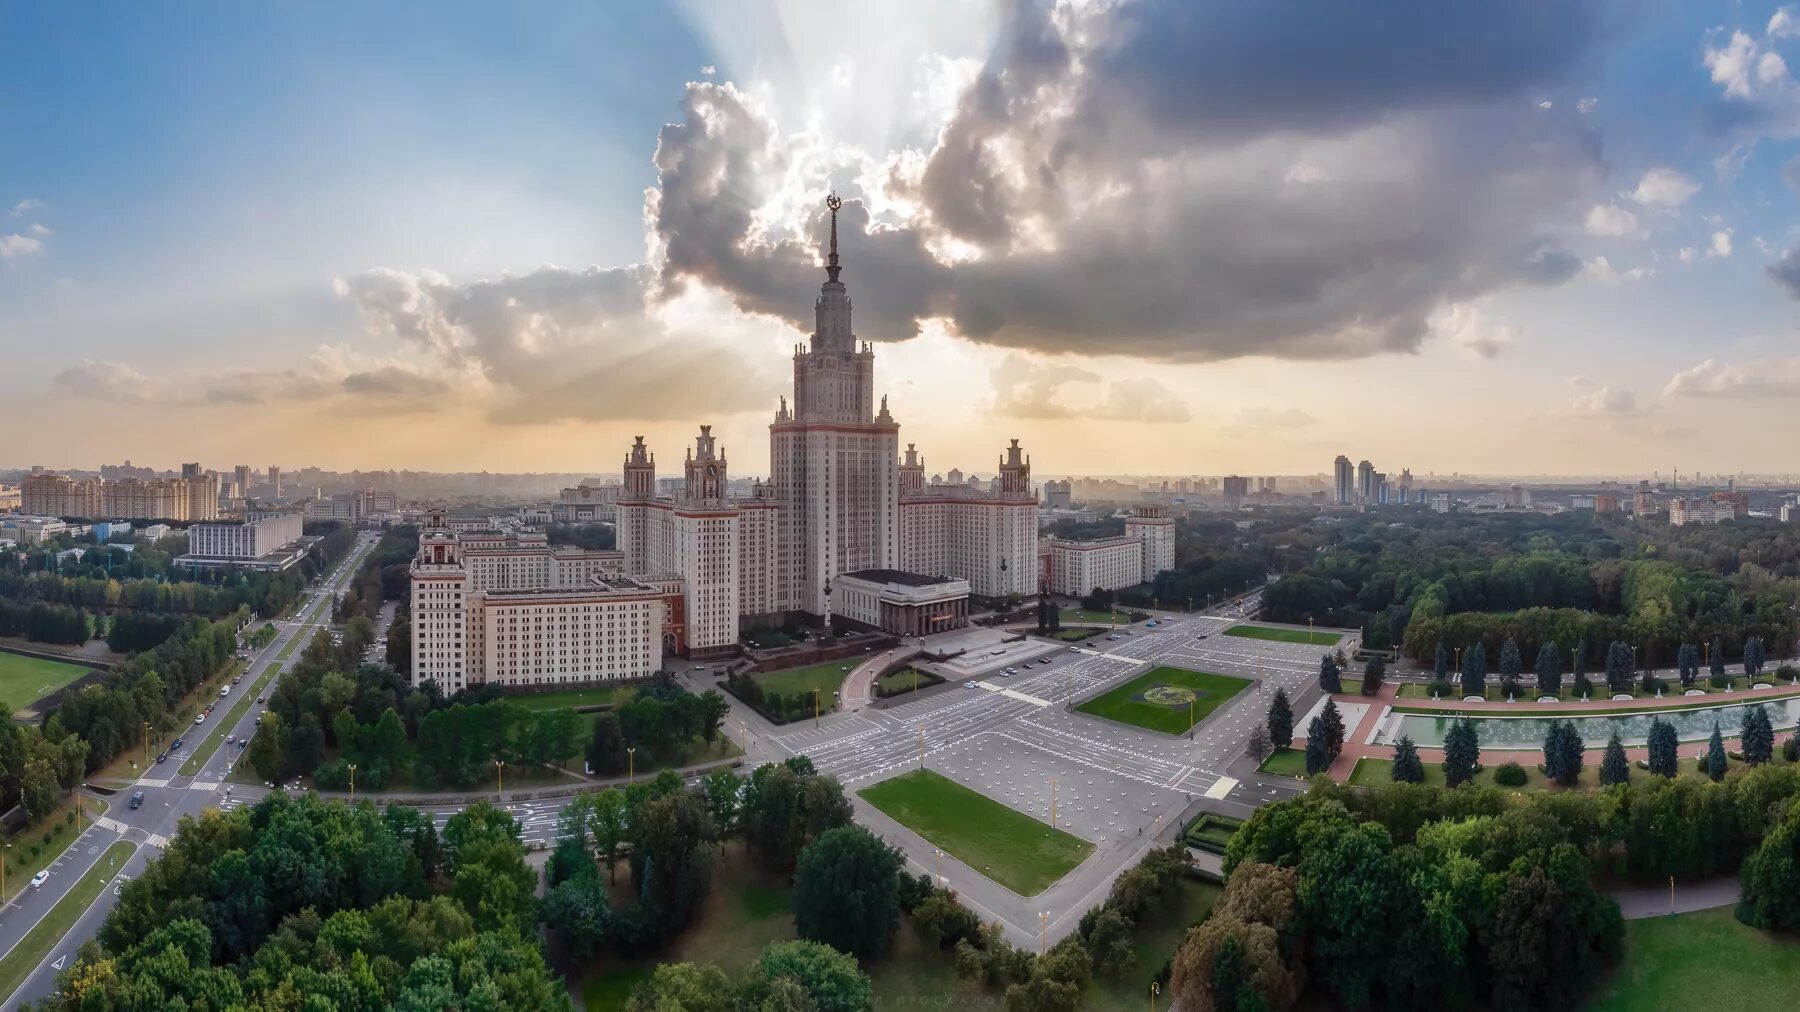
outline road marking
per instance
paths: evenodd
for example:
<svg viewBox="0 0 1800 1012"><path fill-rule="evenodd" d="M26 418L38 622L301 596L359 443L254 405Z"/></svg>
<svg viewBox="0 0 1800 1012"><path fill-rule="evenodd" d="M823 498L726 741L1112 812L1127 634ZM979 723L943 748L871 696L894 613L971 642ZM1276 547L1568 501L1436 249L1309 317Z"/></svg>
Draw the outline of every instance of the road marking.
<svg viewBox="0 0 1800 1012"><path fill-rule="evenodd" d="M169 779L159 779L143 778L138 781L139 786L163 788L169 785Z"/></svg>
<svg viewBox="0 0 1800 1012"><path fill-rule="evenodd" d="M169 848L170 842L168 838L157 834L147 834L147 844L166 851Z"/></svg>
<svg viewBox="0 0 1800 1012"><path fill-rule="evenodd" d="M1239 782L1235 779L1222 776L1204 792L1203 796L1213 799L1224 799Z"/></svg>
<svg viewBox="0 0 1800 1012"><path fill-rule="evenodd" d="M215 792L221 787L222 781L194 781L189 784L187 789L204 791Z"/></svg>
<svg viewBox="0 0 1800 1012"><path fill-rule="evenodd" d="M60 970L64 968L67 958L66 952L65 954L56 959L51 965L52 969Z"/></svg>
<svg viewBox="0 0 1800 1012"><path fill-rule="evenodd" d="M1007 698L1029 703L1039 707L1046 707L1051 705L1051 701L1028 695L997 684L985 681L977 681L977 686L988 691L997 693Z"/></svg>

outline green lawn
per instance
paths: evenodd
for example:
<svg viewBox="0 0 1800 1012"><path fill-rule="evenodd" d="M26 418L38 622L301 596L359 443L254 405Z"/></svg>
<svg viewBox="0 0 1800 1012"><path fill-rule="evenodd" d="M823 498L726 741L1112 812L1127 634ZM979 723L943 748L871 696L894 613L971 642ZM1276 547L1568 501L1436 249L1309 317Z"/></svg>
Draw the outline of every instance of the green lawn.
<svg viewBox="0 0 1800 1012"><path fill-rule="evenodd" d="M1592 1012L1633 1012L1650 1009L1770 1009L1791 1006L1795 981L1800 981L1800 939L1766 933L1738 923L1729 907L1666 917L1656 917L1626 921L1624 960L1588 1008Z"/></svg>
<svg viewBox="0 0 1800 1012"><path fill-rule="evenodd" d="M112 844L99 860L17 945L0 958L0 995L10 995L22 984L25 978L51 952L80 916L101 893L112 877L137 848L135 844L119 841Z"/></svg>
<svg viewBox="0 0 1800 1012"><path fill-rule="evenodd" d="M626 684L540 692L524 692L513 695L508 698L532 710L548 710L607 705L620 706L629 701L635 690Z"/></svg>
<svg viewBox="0 0 1800 1012"><path fill-rule="evenodd" d="M816 688L818 692L821 712L830 712L833 704L833 695L840 687L847 676L864 658L856 656L807 666L766 673L758 673L753 676L765 693L778 693L787 699L801 694L809 696Z"/></svg>
<svg viewBox="0 0 1800 1012"><path fill-rule="evenodd" d="M1338 643L1342 634L1334 632L1279 628L1250 625L1236 625L1225 630L1223 635L1270 641L1321 646L1332 646Z"/></svg>
<svg viewBox="0 0 1800 1012"><path fill-rule="evenodd" d="M1163 666L1154 669L1078 706L1081 712L1173 735L1184 733L1228 700L1253 685L1249 679ZM1154 692L1157 698L1144 698Z"/></svg>
<svg viewBox="0 0 1800 1012"><path fill-rule="evenodd" d="M16 710L72 682L90 670L83 665L20 655L8 652L0 652L0 701Z"/></svg>
<svg viewBox="0 0 1800 1012"><path fill-rule="evenodd" d="M1094 845L1015 810L929 770L916 770L867 787L858 794L877 808L999 884L1023 896L1035 896L1068 873L1094 852Z"/></svg>
<svg viewBox="0 0 1800 1012"><path fill-rule="evenodd" d="M1258 771L1266 774L1296 777L1305 777L1305 761L1304 750L1285 747L1276 751L1259 765Z"/></svg>
<svg viewBox="0 0 1800 1012"><path fill-rule="evenodd" d="M1526 770L1527 781L1523 786L1511 787L1495 784L1493 775L1500 762L1488 761L1471 782L1479 786L1499 786L1503 789L1531 792L1551 789L1553 785L1536 767L1535 763L1519 763ZM1350 783L1355 786L1368 787L1384 786L1391 783L1392 760L1364 758L1358 761L1351 774ZM1578 782L1578 788L1595 788L1599 786L1598 751L1590 750ZM1441 763L1424 762L1425 784L1442 786L1445 782Z"/></svg>
<svg viewBox="0 0 1800 1012"><path fill-rule="evenodd" d="M1128 624L1131 612L1128 608L1115 611L1096 611L1081 609L1065 609L1060 614L1061 622L1069 623L1097 624L1103 626L1114 624Z"/></svg>
<svg viewBox="0 0 1800 1012"><path fill-rule="evenodd" d="M1104 635L1109 631L1104 627L1082 626L1065 626L1044 635L1065 642L1076 642L1096 636Z"/></svg>
<svg viewBox="0 0 1800 1012"><path fill-rule="evenodd" d="M879 677L875 682L876 696L883 698L922 689L941 683L943 679L908 666Z"/></svg>

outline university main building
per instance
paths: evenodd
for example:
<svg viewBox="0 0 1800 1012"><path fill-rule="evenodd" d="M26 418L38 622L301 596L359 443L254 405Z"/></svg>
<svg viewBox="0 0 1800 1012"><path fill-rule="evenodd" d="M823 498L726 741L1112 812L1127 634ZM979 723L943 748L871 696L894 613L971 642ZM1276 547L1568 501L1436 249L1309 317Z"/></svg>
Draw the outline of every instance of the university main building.
<svg viewBox="0 0 1800 1012"><path fill-rule="evenodd" d="M617 550L585 551L549 545L540 533L457 532L437 521L425 529L412 571L413 681L436 680L448 692L484 682L535 686L648 676L665 652L717 657L735 651L742 626L799 612L912 637L967 624L969 596L1033 595L1042 574L1029 460L1014 439L999 459L998 478L990 487L925 483L923 461L910 443L901 452L899 423L874 391L874 349L853 335L851 299L840 277L836 196L830 198L831 238L813 335L795 350L793 403L783 398L770 425L770 476L745 498L729 495L727 455L705 425L686 455L679 495L657 496L656 458L640 436L626 454L617 511Z"/></svg>

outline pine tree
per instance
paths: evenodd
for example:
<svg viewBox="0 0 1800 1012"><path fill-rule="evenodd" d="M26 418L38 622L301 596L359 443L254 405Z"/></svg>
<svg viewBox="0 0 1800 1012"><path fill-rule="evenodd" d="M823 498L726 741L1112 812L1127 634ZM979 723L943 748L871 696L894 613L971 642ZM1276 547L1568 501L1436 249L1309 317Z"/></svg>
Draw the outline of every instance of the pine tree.
<svg viewBox="0 0 1800 1012"><path fill-rule="evenodd" d="M1381 657L1377 656L1370 659L1365 666L1361 688L1361 694L1365 696L1374 696L1378 694L1385 677L1385 663Z"/></svg>
<svg viewBox="0 0 1800 1012"><path fill-rule="evenodd" d="M1451 652L1444 642L1440 640L1436 644L1433 667L1435 680L1440 682L1447 681L1451 660Z"/></svg>
<svg viewBox="0 0 1800 1012"><path fill-rule="evenodd" d="M1613 641L1608 648L1606 668L1606 678L1609 691L1616 694L1628 692L1631 688L1633 661L1630 646L1620 641Z"/></svg>
<svg viewBox="0 0 1800 1012"><path fill-rule="evenodd" d="M1773 757L1774 733L1771 720L1763 706L1757 705L1747 710L1744 715L1741 730L1741 749L1746 762L1753 766L1767 762Z"/></svg>
<svg viewBox="0 0 1800 1012"><path fill-rule="evenodd" d="M1394 743L1394 755L1390 778L1395 782L1422 783L1424 778L1424 770L1415 744L1409 736L1403 735Z"/></svg>
<svg viewBox="0 0 1800 1012"><path fill-rule="evenodd" d="M1544 742L1545 772L1550 779L1565 786L1571 786L1578 782L1580 773L1584 763L1583 743L1573 723L1567 720L1552 721Z"/></svg>
<svg viewBox="0 0 1800 1012"><path fill-rule="evenodd" d="M1340 712L1333 700L1327 699L1319 718L1323 721L1327 734L1327 742L1330 756L1334 759L1340 754L1346 737L1346 729Z"/></svg>
<svg viewBox="0 0 1800 1012"><path fill-rule="evenodd" d="M1487 659L1484 645L1478 642L1465 651L1463 659L1462 674L1462 687L1465 696L1485 696L1487 665Z"/></svg>
<svg viewBox="0 0 1800 1012"><path fill-rule="evenodd" d="M1269 738L1273 746L1278 749L1286 749L1290 747L1293 739L1294 715L1285 690L1278 688L1270 704L1266 720Z"/></svg>
<svg viewBox="0 0 1800 1012"><path fill-rule="evenodd" d="M1630 776L1630 767L1619 734L1615 731L1606 746L1600 770L1600 781L1603 786L1628 783Z"/></svg>
<svg viewBox="0 0 1800 1012"><path fill-rule="evenodd" d="M1560 653L1554 640L1541 644L1534 666L1538 681L1538 692L1543 695L1560 695L1561 682Z"/></svg>
<svg viewBox="0 0 1800 1012"><path fill-rule="evenodd" d="M1678 647L1677 660L1680 682L1684 688L1691 688L1697 678L1698 670L1698 651L1692 644L1683 643Z"/></svg>
<svg viewBox="0 0 1800 1012"><path fill-rule="evenodd" d="M1723 676L1726 672L1722 638L1716 636L1712 642L1710 650L1710 674L1714 676Z"/></svg>
<svg viewBox="0 0 1800 1012"><path fill-rule="evenodd" d="M1573 655L1572 675L1575 682L1586 685L1587 681L1585 674L1587 655L1585 638L1580 638L1577 643Z"/></svg>
<svg viewBox="0 0 1800 1012"><path fill-rule="evenodd" d="M1333 694L1341 692L1340 670L1337 663L1330 654L1324 654L1321 660L1319 678L1319 685L1322 691L1328 694Z"/></svg>
<svg viewBox="0 0 1800 1012"><path fill-rule="evenodd" d="M1260 763L1271 755L1273 750L1266 727L1261 723L1252 726L1246 745L1246 752L1256 761Z"/></svg>
<svg viewBox="0 0 1800 1012"><path fill-rule="evenodd" d="M1678 739L1673 725L1664 721L1659 717L1654 717L1647 739L1649 771L1653 774L1671 778L1677 775L1678 769L1677 749Z"/></svg>
<svg viewBox="0 0 1800 1012"><path fill-rule="evenodd" d="M1500 654L1499 662L1502 678L1507 681L1515 681L1522 670L1523 661L1521 653L1516 643L1511 637L1503 642Z"/></svg>
<svg viewBox="0 0 1800 1012"><path fill-rule="evenodd" d="M1745 673L1752 677L1759 675L1762 669L1764 660L1764 651L1763 642L1760 636L1753 636L1746 640L1743 660Z"/></svg>
<svg viewBox="0 0 1800 1012"><path fill-rule="evenodd" d="M1722 780L1725 775L1728 765L1726 752L1723 743L1720 727L1715 720L1715 728L1709 740L1708 748L1704 763L1704 771L1715 782Z"/></svg>
<svg viewBox="0 0 1800 1012"><path fill-rule="evenodd" d="M1315 716L1309 724L1305 753L1305 770L1308 776L1313 776L1323 772L1331 766L1332 758L1328 745L1329 732L1326 728L1322 716Z"/></svg>
<svg viewBox="0 0 1800 1012"><path fill-rule="evenodd" d="M1444 772L1447 786L1455 787L1470 780L1479 769L1479 754L1478 735L1474 723L1469 718L1461 718L1453 721L1445 736L1444 748L1445 752Z"/></svg>

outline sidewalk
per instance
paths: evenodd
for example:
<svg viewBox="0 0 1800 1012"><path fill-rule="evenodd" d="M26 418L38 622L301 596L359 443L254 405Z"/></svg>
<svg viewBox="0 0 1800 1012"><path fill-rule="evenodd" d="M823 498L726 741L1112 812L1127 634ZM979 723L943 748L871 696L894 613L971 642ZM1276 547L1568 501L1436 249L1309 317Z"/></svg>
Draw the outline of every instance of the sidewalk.
<svg viewBox="0 0 1800 1012"><path fill-rule="evenodd" d="M1608 891L1618 903L1624 919L1640 919L1677 913L1684 913L1733 905L1740 899L1741 891L1739 879L1734 875L1684 883L1676 879L1672 898L1670 886L1635 887Z"/></svg>

